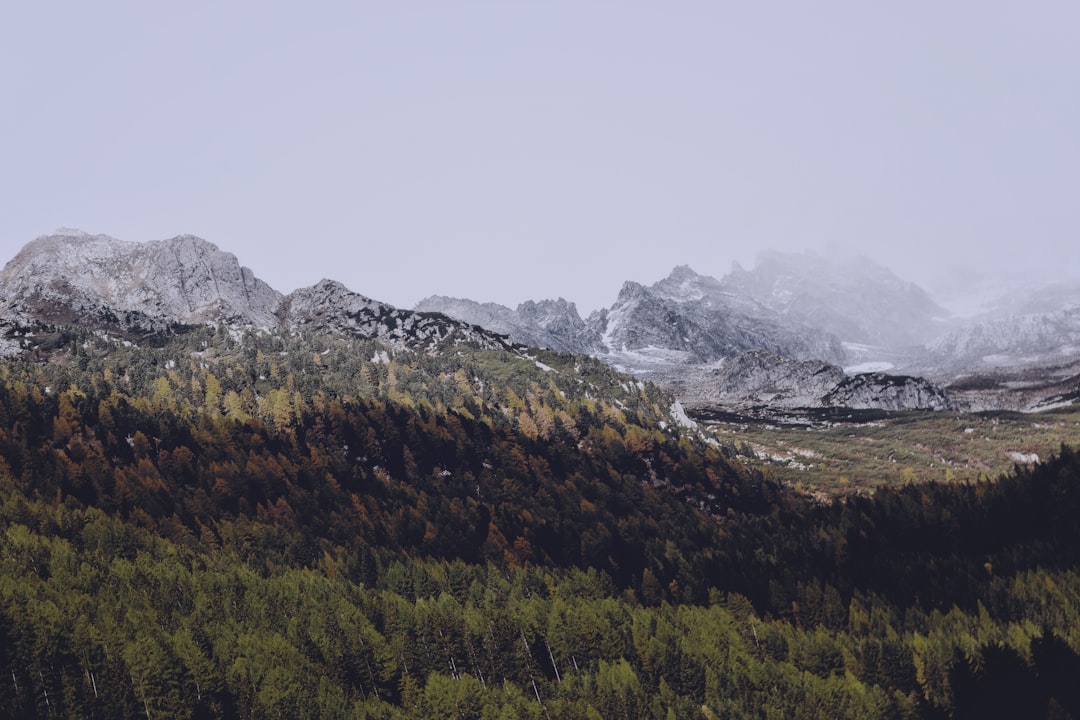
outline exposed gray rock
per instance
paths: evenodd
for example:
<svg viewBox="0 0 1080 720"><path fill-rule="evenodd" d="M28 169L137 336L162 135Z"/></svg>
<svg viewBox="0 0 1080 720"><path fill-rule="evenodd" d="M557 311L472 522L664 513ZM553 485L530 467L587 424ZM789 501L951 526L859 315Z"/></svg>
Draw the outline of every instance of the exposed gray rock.
<svg viewBox="0 0 1080 720"><path fill-rule="evenodd" d="M56 323L93 322L122 331L156 331L175 323L231 322L272 328L276 323L273 311L282 296L238 263L236 257L199 238L187 234L166 240L143 243L124 242L104 235L91 236L78 231L64 230L55 235L40 237L24 247L0 272L0 319L19 322L33 319Z"/></svg>
<svg viewBox="0 0 1080 720"><path fill-rule="evenodd" d="M872 373L849 376L838 366L815 360L800 361L759 350L748 352L726 361L719 367L707 370L700 369L693 375L684 379L682 390L689 406L722 405L736 407L767 406L787 409L843 406L856 409L908 410L941 410L953 407L945 393L930 382L919 378Z"/></svg>
<svg viewBox="0 0 1080 720"><path fill-rule="evenodd" d="M284 297L239 264L236 257L197 237L185 235L168 240L138 243L68 229L30 242L0 273L0 320L10 324L78 324L130 335L159 332L178 324L223 324L240 327L275 328L349 334L401 347L430 348L447 341L467 342L490 348L510 348L511 342L498 334L437 314L401 310L354 293L339 283L327 280ZM15 351L10 340L0 351Z"/></svg>
<svg viewBox="0 0 1080 720"><path fill-rule="evenodd" d="M376 339L397 347L433 348L450 339L477 344L482 347L508 349L511 345L507 338L478 326L452 319L442 314L404 310L376 301L349 290L337 281L323 280L314 286L298 290L285 297L277 309L277 316L283 326L289 329L352 335L368 339Z"/></svg>
<svg viewBox="0 0 1080 720"><path fill-rule="evenodd" d="M601 337L606 352L626 360L628 354L651 349L658 349L682 353L687 364L709 363L745 352L759 349L796 359L821 359L839 362L844 359L844 351L838 337L795 322L788 322L777 314L724 292L714 278L699 275L686 266L679 266L668 277L649 287L632 282L625 283L614 305L590 316L588 323Z"/></svg>
<svg viewBox="0 0 1080 720"><path fill-rule="evenodd" d="M953 378L945 388L949 396L959 409L972 412L1003 410L1036 411L1071 405L1080 400L1080 358L1068 362L1001 368L978 371L966 371Z"/></svg>
<svg viewBox="0 0 1080 720"><path fill-rule="evenodd" d="M953 409L955 405L943 390L924 378L876 373L868 373L845 377L831 392L822 397L822 404L827 407L843 407L855 409L906 410L944 410Z"/></svg>
<svg viewBox="0 0 1080 720"><path fill-rule="evenodd" d="M472 300L433 295L419 302L414 309L418 311L442 313L450 317L508 336L517 342L536 347L543 347L562 352L579 353L589 353L599 349L599 336L588 328L578 313L575 304L560 298L556 300L528 301L520 304L516 310L494 303L480 303Z"/></svg>
<svg viewBox="0 0 1080 720"><path fill-rule="evenodd" d="M929 357L924 360L925 364L940 371L973 370L1031 365L1080 357L1080 307L1068 307L1057 311L1012 315L978 321L954 331L928 345Z"/></svg>

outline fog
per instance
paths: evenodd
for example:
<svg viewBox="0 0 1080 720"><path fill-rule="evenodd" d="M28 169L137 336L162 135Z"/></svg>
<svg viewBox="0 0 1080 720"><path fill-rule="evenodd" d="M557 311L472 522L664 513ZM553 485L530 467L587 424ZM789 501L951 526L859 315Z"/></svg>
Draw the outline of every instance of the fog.
<svg viewBox="0 0 1080 720"><path fill-rule="evenodd" d="M1065 276L1080 272L1080 95L1078 88L1080 6L1069 2L829 3L787 5L764 3L327 3L316 8L263 4L69 3L24 3L5 10L0 29L0 78L6 103L0 117L0 247L5 260L32 238L64 225L133 241L196 233L233 254L283 292L331 277L366 295L407 308L432 293L507 304L562 295L584 312L612 303L623 281L655 282L680 263L719 278L735 260L750 268L761 249L864 254L935 290Z"/></svg>

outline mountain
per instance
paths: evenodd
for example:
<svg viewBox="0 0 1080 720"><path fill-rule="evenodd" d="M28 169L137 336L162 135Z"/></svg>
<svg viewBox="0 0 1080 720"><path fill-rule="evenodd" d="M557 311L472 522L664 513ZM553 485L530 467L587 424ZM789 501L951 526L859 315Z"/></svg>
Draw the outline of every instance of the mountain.
<svg viewBox="0 0 1080 720"><path fill-rule="evenodd" d="M132 333L155 332L177 323L231 322L259 327L276 326L274 311L282 296L239 264L235 256L200 238L185 234L168 240L139 243L121 241L105 235L89 235L80 231L61 229L56 235L40 237L26 245L0 272L0 319L19 322L35 320L53 323L92 323L117 331Z"/></svg>
<svg viewBox="0 0 1080 720"><path fill-rule="evenodd" d="M717 279L697 274L687 266L676 267L669 276L648 287L628 280L611 307L594 312L583 322L574 305L563 300L521 303L515 311L497 304L434 295L420 302L415 309L438 312L506 334L518 342L569 352L588 353L609 359L612 363L636 371L647 372L659 365L691 365L709 363L756 348L799 359L819 358L840 362L845 353L837 338L804 325L787 321L776 313L723 291Z"/></svg>
<svg viewBox="0 0 1080 720"><path fill-rule="evenodd" d="M993 300L985 303L981 312L967 319L964 323L928 343L923 366L943 377L950 374L978 372L996 372L1002 369L1025 371L1071 363L1080 358L1080 282L1056 282L1044 285L1031 285L1021 288L1007 288Z"/></svg>
<svg viewBox="0 0 1080 720"><path fill-rule="evenodd" d="M285 296L254 276L251 270L241 266L235 256L196 236L184 235L166 240L137 243L65 229L30 242L0 271L0 320L10 325L41 323L52 325L79 324L135 338L181 325L222 324L238 328L306 330L380 340L398 347L431 347L445 341L473 343L485 348L509 348L511 343L501 335L437 314L401 310L353 292L329 279ZM10 353L13 342L8 338L6 348Z"/></svg>
<svg viewBox="0 0 1080 720"><path fill-rule="evenodd" d="M574 304L563 299L521 303L516 309L432 295L413 310L396 309L328 280L283 296L210 242L188 235L146 243L127 243L107 236L65 230L30 242L0 273L0 318L10 329L0 341L0 353L19 352L18 327L36 323L55 325L77 323L136 340L181 326L204 324L336 334L379 341L389 347L433 350L448 343L495 349L530 346L597 357L620 370L648 378L676 392L687 405L700 406L705 402L758 403L765 397L780 408L803 402L814 408L842 403L886 409L931 409L948 406L936 388L881 374L868 375L842 393L839 365L858 353L883 351L842 338L876 342L910 340L915 327L928 327L938 310L921 291L866 261L834 269L819 259L767 254L753 272L737 269L720 281L681 265L652 286L627 281L613 304L582 319ZM1015 329L1016 318L996 319L940 339L922 359L928 372L975 366L987 356L1033 348L1067 354L1071 341L1080 342L1074 309L1059 313L1023 316L1023 333ZM1056 383L1051 396L1068 395L1070 386ZM1048 403L1049 397L1026 399L1024 407ZM868 306L870 321L858 319L858 308ZM890 363L863 364L864 369L890 367ZM947 383L955 378L941 371L936 377ZM829 369L821 372L806 364L815 362Z"/></svg>
<svg viewBox="0 0 1080 720"><path fill-rule="evenodd" d="M1019 314L976 321L951 332L927 345L931 357L928 363L945 370L973 370L1059 361L1080 356L1080 307L1067 307L1053 311Z"/></svg>
<svg viewBox="0 0 1080 720"><path fill-rule="evenodd" d="M832 333L848 344L864 344L893 350L921 345L942 332L942 321L950 313L938 304L919 286L901 279L887 269L864 257L830 260L814 253L788 254L773 251L760 254L753 270L745 270L736 263L720 283L720 289L733 295L753 301L793 321Z"/></svg>
<svg viewBox="0 0 1080 720"><path fill-rule="evenodd" d="M764 350L796 359L820 359L842 362L845 353L837 337L797 322L792 322L769 310L724 291L720 283L713 278L697 274L686 265L675 268L669 276L648 287L632 282L625 283L614 305L591 315L587 322L599 332L606 353L629 367L641 367L639 358L657 350L668 353L687 364L705 364L751 350Z"/></svg>
<svg viewBox="0 0 1080 720"><path fill-rule="evenodd" d="M773 290L782 285L800 286L787 275L781 277L777 268L797 265L777 254L764 274L738 272L721 280L698 274L688 266L680 266L651 286L626 281L612 306L594 312L583 323L572 305L561 300L521 304L516 311L500 305L436 296L425 299L416 308L440 312L503 333L520 342L571 352L592 354L617 368L645 377L673 390L687 406L698 408L717 403L740 407L767 405L783 408L820 407L848 404L852 407L897 410L950 408L950 403L939 388L922 379L872 373L851 382L839 365L848 355L838 335L808 324L823 312L794 312L792 295L783 302L764 302L753 294L764 294L764 277L771 278ZM814 284L804 277L802 295L818 294L825 318L842 330L840 307L854 313L862 296L871 292L873 280ZM927 314L940 309L922 302L920 294L879 268L874 273L891 278L892 302L904 302L913 295ZM850 337L865 341L877 336L854 331Z"/></svg>
<svg viewBox="0 0 1080 720"><path fill-rule="evenodd" d="M527 301L519 305L516 310L494 303L481 303L471 300L434 295L421 300L413 309L422 312L436 312L505 335L522 344L570 353L590 353L600 349L600 336L587 326L578 313L575 304L560 298L556 300Z"/></svg>
<svg viewBox="0 0 1080 720"><path fill-rule="evenodd" d="M453 320L441 314L402 310L351 291L339 282L324 279L314 286L295 291L282 299L274 313L284 328L376 339L395 346L432 349L446 341L468 342L487 349L509 349L512 345L506 338L477 326Z"/></svg>

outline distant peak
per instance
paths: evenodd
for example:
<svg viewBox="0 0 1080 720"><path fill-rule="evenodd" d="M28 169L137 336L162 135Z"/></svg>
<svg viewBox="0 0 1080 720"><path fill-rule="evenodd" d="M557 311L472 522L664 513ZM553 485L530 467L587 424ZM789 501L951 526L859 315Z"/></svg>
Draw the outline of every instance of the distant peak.
<svg viewBox="0 0 1080 720"><path fill-rule="evenodd" d="M54 236L75 237L90 237L90 234L80 229L65 227L60 227L55 230L53 234Z"/></svg>
<svg viewBox="0 0 1080 720"><path fill-rule="evenodd" d="M325 292L335 292L356 294L339 281L325 278L319 281L314 287L316 289Z"/></svg>
<svg viewBox="0 0 1080 720"><path fill-rule="evenodd" d="M215 244L196 235L184 233L162 241L163 242L170 245L191 246L204 249L215 252L220 252L219 247Z"/></svg>
<svg viewBox="0 0 1080 720"><path fill-rule="evenodd" d="M669 279L680 282L688 280L693 280L702 277L692 269L689 265L684 264L675 266L669 276Z"/></svg>
<svg viewBox="0 0 1080 720"><path fill-rule="evenodd" d="M645 287L638 282L629 280L625 281L619 293L619 300L625 300L645 293Z"/></svg>

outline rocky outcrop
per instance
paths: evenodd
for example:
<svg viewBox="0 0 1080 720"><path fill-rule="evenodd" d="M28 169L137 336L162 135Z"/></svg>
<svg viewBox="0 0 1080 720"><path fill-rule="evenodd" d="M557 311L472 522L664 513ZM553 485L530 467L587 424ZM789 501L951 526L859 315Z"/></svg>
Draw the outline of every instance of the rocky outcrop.
<svg viewBox="0 0 1080 720"><path fill-rule="evenodd" d="M122 332L154 332L176 323L230 322L261 327L275 326L274 310L282 296L239 264L236 257L197 237L185 235L166 240L143 243L124 242L104 235L89 235L80 231L60 230L56 235L41 237L27 245L0 273L0 318L12 322L35 320L56 323L92 322Z"/></svg>
<svg viewBox="0 0 1080 720"><path fill-rule="evenodd" d="M786 408L816 407L822 405L822 398L844 379L844 373L839 367L817 360L796 360L765 351L758 350L741 354L726 361L718 367L699 371L683 390L690 405L699 406L712 404L729 405L767 405Z"/></svg>
<svg viewBox="0 0 1080 720"><path fill-rule="evenodd" d="M347 335L379 340L394 346L432 349L449 340L472 343L490 349L508 349L511 345L507 338L478 326L452 319L442 314L404 310L376 301L349 290L337 281L323 280L312 287L298 290L285 297L277 308L277 316L281 324L289 329Z"/></svg>
<svg viewBox="0 0 1080 720"><path fill-rule="evenodd" d="M924 378L876 373L868 373L845 377L833 390L821 398L824 407L842 407L856 409L875 409L896 411L905 410L952 410L955 406L943 390Z"/></svg>
<svg viewBox="0 0 1080 720"><path fill-rule="evenodd" d="M953 407L945 393L930 382L919 378L872 373L849 376L838 366L815 360L799 361L763 351L751 351L726 361L720 367L699 371L685 381L680 394L687 397L687 405L695 407L722 405L732 407L766 406L787 409L815 408L840 406L857 409L908 410L941 410Z"/></svg>

